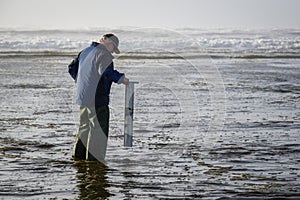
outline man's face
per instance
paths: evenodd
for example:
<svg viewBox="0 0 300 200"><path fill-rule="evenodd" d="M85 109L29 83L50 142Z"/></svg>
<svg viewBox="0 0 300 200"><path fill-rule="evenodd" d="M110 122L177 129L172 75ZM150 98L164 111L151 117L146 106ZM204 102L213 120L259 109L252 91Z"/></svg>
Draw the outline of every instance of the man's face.
<svg viewBox="0 0 300 200"><path fill-rule="evenodd" d="M109 42L107 42L106 41L105 46L109 52L113 53L114 49L114 47L113 43Z"/></svg>

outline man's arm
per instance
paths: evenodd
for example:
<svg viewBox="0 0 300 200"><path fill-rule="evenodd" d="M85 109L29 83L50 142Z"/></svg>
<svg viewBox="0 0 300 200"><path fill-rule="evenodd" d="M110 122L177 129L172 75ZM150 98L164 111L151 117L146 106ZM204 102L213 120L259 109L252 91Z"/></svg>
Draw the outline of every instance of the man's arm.
<svg viewBox="0 0 300 200"><path fill-rule="evenodd" d="M120 84L124 83L123 84L127 85L129 84L129 80L125 75L124 73L121 73L116 70L115 70L112 68L108 68L109 72L108 74L110 79L111 80L116 83Z"/></svg>

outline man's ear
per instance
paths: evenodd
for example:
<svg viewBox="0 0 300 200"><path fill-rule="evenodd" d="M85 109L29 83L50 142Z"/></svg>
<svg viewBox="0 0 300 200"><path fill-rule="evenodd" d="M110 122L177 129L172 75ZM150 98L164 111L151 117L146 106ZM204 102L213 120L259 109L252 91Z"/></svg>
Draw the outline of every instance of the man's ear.
<svg viewBox="0 0 300 200"><path fill-rule="evenodd" d="M99 41L99 43L104 43L104 38L101 38Z"/></svg>

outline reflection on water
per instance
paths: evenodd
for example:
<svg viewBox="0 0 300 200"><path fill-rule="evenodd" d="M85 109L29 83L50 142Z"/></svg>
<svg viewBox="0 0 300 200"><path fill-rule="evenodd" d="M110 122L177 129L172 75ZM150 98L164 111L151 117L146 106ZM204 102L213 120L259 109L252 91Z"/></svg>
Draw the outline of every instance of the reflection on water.
<svg viewBox="0 0 300 200"><path fill-rule="evenodd" d="M107 170L108 168L103 164L99 162L95 161L77 161L73 164L77 170L76 178L78 179L78 183L77 185L79 192L78 199L106 199L111 196L111 195L107 189L109 186L107 179Z"/></svg>

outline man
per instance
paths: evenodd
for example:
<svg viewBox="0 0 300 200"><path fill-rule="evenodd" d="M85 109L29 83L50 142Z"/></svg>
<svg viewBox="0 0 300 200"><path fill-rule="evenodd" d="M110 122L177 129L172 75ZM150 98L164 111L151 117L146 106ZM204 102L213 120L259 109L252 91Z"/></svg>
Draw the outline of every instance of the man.
<svg viewBox="0 0 300 200"><path fill-rule="evenodd" d="M74 159L93 160L104 162L106 152L109 128L109 96L112 83L113 82L120 84L129 84L129 81L124 74L114 70L112 53L120 53L118 48L119 42L118 38L113 34L105 34L98 42L94 42L88 47L82 51L79 57L79 67L76 80L77 86L76 102L80 105L80 122L75 144L74 147Z"/></svg>

